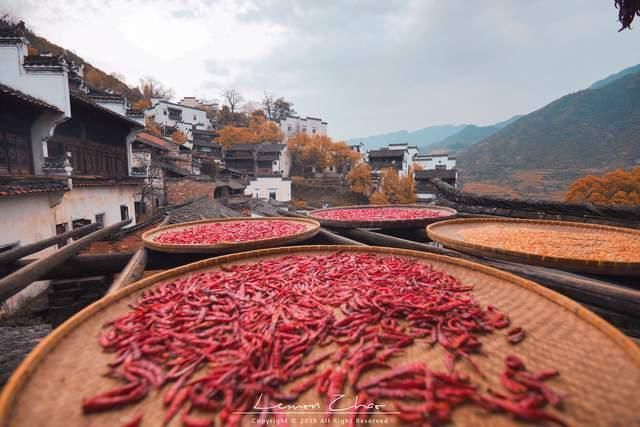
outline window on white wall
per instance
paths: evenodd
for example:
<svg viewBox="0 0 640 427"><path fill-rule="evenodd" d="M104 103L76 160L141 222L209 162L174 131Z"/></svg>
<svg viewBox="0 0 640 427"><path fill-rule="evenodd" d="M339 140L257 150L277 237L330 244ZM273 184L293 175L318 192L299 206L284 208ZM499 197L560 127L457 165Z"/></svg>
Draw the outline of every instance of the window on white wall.
<svg viewBox="0 0 640 427"><path fill-rule="evenodd" d="M121 220L123 221L129 219L129 213L128 206L126 205L122 205L120 206Z"/></svg>
<svg viewBox="0 0 640 427"><path fill-rule="evenodd" d="M270 188L269 193L269 199L271 199L275 200L276 198L276 190L271 190Z"/></svg>
<svg viewBox="0 0 640 427"><path fill-rule="evenodd" d="M101 225L99 226L104 226L105 220L105 213L95 214L95 222L99 224Z"/></svg>

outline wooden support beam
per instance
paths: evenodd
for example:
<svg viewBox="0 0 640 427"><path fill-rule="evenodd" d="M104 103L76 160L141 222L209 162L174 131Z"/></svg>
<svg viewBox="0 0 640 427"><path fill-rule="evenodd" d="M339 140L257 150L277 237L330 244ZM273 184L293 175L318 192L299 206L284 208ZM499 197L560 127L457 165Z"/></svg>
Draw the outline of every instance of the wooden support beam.
<svg viewBox="0 0 640 427"><path fill-rule="evenodd" d="M111 294L142 278L146 267L147 259L147 250L142 246L136 251L127 264L113 282L106 294L107 295ZM161 227L165 225L169 222L170 216L166 216L157 226Z"/></svg>
<svg viewBox="0 0 640 427"><path fill-rule="evenodd" d="M116 274L121 271L127 264L134 253L132 252L122 252L120 253L99 254L91 255L75 255L42 276L39 280L59 280L72 279L95 276L111 275ZM37 261L37 259L29 258L25 258L9 265L9 274Z"/></svg>
<svg viewBox="0 0 640 427"><path fill-rule="evenodd" d="M24 257L65 241L71 238L85 235L95 230L99 227L99 223L93 223L66 232L34 243L16 247L16 248L0 253L0 265L3 265L11 263Z"/></svg>
<svg viewBox="0 0 640 427"><path fill-rule="evenodd" d="M422 251L465 259L494 267L527 278L580 302L615 312L635 316L640 312L640 291L610 283L603 280L583 276L558 270L509 262L505 261L477 257L452 250L407 240L361 229L354 229L341 232L347 237L374 245L393 247Z"/></svg>
<svg viewBox="0 0 640 427"><path fill-rule="evenodd" d="M366 246L366 244L361 242L344 237L329 231L325 228L321 228L319 234L321 236L329 242L329 243L343 245L351 245Z"/></svg>
<svg viewBox="0 0 640 427"><path fill-rule="evenodd" d="M4 301L28 286L33 282L41 279L45 274L64 262L94 241L110 235L124 226L130 223L131 218L101 229L81 238L49 255L43 257L19 270L12 273L0 280L0 302Z"/></svg>

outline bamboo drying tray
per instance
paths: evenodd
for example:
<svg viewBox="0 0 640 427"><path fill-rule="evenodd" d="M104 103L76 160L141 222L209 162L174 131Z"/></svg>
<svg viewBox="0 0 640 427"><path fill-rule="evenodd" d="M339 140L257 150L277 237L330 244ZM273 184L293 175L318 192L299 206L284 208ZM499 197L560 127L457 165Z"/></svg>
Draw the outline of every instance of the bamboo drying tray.
<svg viewBox="0 0 640 427"><path fill-rule="evenodd" d="M347 206L315 210L310 212L308 216L317 221L323 226L334 228L351 229L358 228L395 229L422 228L429 224L439 221L453 218L457 215L457 211L451 208L432 205L402 204L395 204L393 205L361 205ZM339 210L354 209L378 209L381 208L407 208L422 209L439 212L444 215L439 217L412 219L390 220L365 221L349 220L341 220L324 218L314 215L317 213Z"/></svg>
<svg viewBox="0 0 640 427"><path fill-rule="evenodd" d="M276 217L261 218L236 218L210 219L174 224L156 228L143 233L142 238L144 246L155 251L171 253L198 253L219 254L244 251L288 245L305 241L317 235L320 230L320 224L315 220L304 218ZM291 235L239 242L221 242L214 244L170 244L155 242L153 239L158 235L169 230L174 231L180 230L194 226L212 223L229 222L262 221L277 221L282 221L303 224L306 226L306 230Z"/></svg>
<svg viewBox="0 0 640 427"><path fill-rule="evenodd" d="M623 233L640 238L640 231L631 229L610 226L559 221L491 218L476 218L448 220L427 226L427 233L429 238L450 248L478 256L494 258L569 271L595 274L618 275L640 275L640 258L636 261L631 262L602 259L597 260L575 257L564 257L534 254L525 250L519 251L505 249L494 246L481 245L464 239L462 232L471 228L487 226L500 225L517 228L536 228L548 231L596 231L600 233Z"/></svg>
<svg viewBox="0 0 640 427"><path fill-rule="evenodd" d="M508 344L500 331L481 337L483 352L486 356L473 356L492 383L487 384L464 364L456 365L458 369L469 372L474 382L499 389L498 375L502 371L504 357L509 354L519 354L532 371L547 368L558 368L561 374L547 383L554 388L567 393L563 411L551 410L573 426L623 426L640 425L640 399L636 398L640 385L640 348L620 332L598 316L569 299L532 282L499 270L468 261L416 251L376 247L346 246L296 246L232 254L193 263L146 278L91 305L56 329L40 343L14 373L0 397L0 427L33 426L64 427L69 426L118 426L142 408L146 411L142 427L161 425L163 415L162 392L153 392L136 406L83 417L81 410L81 398L112 388L116 381L101 376L114 355L102 352L97 337L104 323L129 311L128 305L137 299L145 289L192 272L218 269L222 265L237 264L294 254L328 254L340 251L377 253L407 257L445 271L474 286L474 295L482 305L492 303L510 315L513 325L520 325L527 329L527 338L515 347ZM453 411L453 424L459 426L496 426L519 425L513 418L503 414L489 414L475 406L463 405ZM391 364L397 365L420 360L427 362L432 369L445 370L441 346L430 347L418 343L407 348L405 357L391 359ZM299 404L311 404L324 401L312 391L300 397ZM243 420L243 425L254 425L248 415ZM177 416L169 426L181 425ZM390 416L388 425L396 425L396 419Z"/></svg>

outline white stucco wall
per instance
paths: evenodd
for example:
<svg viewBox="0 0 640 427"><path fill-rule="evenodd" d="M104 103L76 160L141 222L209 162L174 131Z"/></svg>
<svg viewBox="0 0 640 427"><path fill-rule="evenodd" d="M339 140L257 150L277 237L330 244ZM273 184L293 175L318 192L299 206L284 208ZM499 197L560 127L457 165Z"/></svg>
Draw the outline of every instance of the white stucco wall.
<svg viewBox="0 0 640 427"><path fill-rule="evenodd" d="M245 190L245 195L254 197L255 198L268 199L271 192L276 191L276 201L287 202L291 200L291 180L284 180L279 177L259 177L251 181Z"/></svg>
<svg viewBox="0 0 640 427"><path fill-rule="evenodd" d="M285 137L285 141L290 138L300 133L306 133L310 135L316 134L326 136L327 134L327 124L320 119L306 117L288 117L280 122L280 127Z"/></svg>
<svg viewBox="0 0 640 427"><path fill-rule="evenodd" d="M282 171L282 177L287 179L290 175L291 165L292 160L291 157L291 153L286 145L281 153L278 162L277 160L277 165L274 165L274 172L278 172Z"/></svg>
<svg viewBox="0 0 640 427"><path fill-rule="evenodd" d="M446 155L417 155L414 161L420 165L426 170L435 170L437 165L444 165L447 170L455 169L456 165L456 159L451 159Z"/></svg>
<svg viewBox="0 0 640 427"><path fill-rule="evenodd" d="M126 104L125 100L119 101L111 101L97 100L96 102L103 107L108 109L121 115L126 116Z"/></svg>
<svg viewBox="0 0 640 427"><path fill-rule="evenodd" d="M0 244L4 244L13 242L20 241L21 245L29 244L55 235L55 224L50 213L50 197L49 193L36 193L19 196L5 197L0 197Z"/></svg>
<svg viewBox="0 0 640 427"><path fill-rule="evenodd" d="M110 225L121 221L120 206L125 205L128 207L129 217L133 219L131 225L135 224L134 195L137 191L138 187L133 185L115 186L74 187L72 191L66 192L62 202L52 210L56 225L65 222L70 223L75 220L80 219L88 219L94 222L96 214L105 214L105 225Z"/></svg>
<svg viewBox="0 0 640 427"><path fill-rule="evenodd" d="M184 131L189 128L189 135L192 124L195 124L197 129L207 130L212 128L211 122L207 117L206 111L201 110L182 105L178 105L161 100L152 105L149 109L145 110L145 117L154 116L155 121L166 126L177 127ZM169 108L182 110L182 121L177 121L169 118Z"/></svg>
<svg viewBox="0 0 640 427"><path fill-rule="evenodd" d="M9 197L0 197L0 245L19 241L21 245L30 244L55 235L55 224L50 213L50 205L52 201L58 200L60 193L35 193ZM18 307L25 301L40 294L48 285L49 281L37 281L7 300L7 309L12 310ZM55 246L27 256L31 258L41 257L56 250Z"/></svg>
<svg viewBox="0 0 640 427"><path fill-rule="evenodd" d="M24 93L35 97L57 107L61 110L65 112L67 117L70 117L70 102L68 84L67 72L55 71L45 71L25 70L22 66L23 58L26 54L27 45L21 44L13 45L15 44L4 45L0 44L0 82Z"/></svg>

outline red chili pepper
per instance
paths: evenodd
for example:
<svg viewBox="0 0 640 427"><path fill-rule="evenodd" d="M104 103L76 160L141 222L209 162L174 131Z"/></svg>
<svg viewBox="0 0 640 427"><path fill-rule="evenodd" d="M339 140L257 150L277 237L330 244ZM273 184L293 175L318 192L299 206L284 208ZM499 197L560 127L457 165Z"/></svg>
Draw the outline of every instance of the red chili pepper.
<svg viewBox="0 0 640 427"><path fill-rule="evenodd" d="M154 238L155 242L167 244L213 244L221 242L242 242L270 238L287 236L299 233L305 230L306 226L300 223L282 220L262 220L248 221L239 220L233 221L217 222L199 225L194 225L180 230L163 232Z"/></svg>
<svg viewBox="0 0 640 427"><path fill-rule="evenodd" d="M313 216L326 219L343 220L370 221L392 220L413 219L433 218L445 215L441 212L424 208L418 208L402 207L398 208L388 207L380 207L378 208L354 208L330 210L314 212Z"/></svg>
<svg viewBox="0 0 640 427"><path fill-rule="evenodd" d="M183 276L145 291L125 315L106 323L97 341L113 358L108 376L122 383L110 391L82 401L85 413L107 410L143 400L152 389L162 392L167 423L184 407L190 408L182 417L186 427L208 425L216 415L224 426L239 426L244 413L262 396L264 405L294 401L312 388L329 401L350 385L362 403L368 399L389 399L395 404L409 399L425 410L401 415L412 424L444 424L450 421L452 409L465 402L535 420L545 420L544 406L561 404L561 395L542 383L558 371L527 372L521 360L512 355L505 360L506 368L500 379L508 393L491 392L486 399L466 373L454 370L455 358L461 358L483 377L474 356L482 351L482 337L509 323L508 316L492 306L484 307L473 298L472 288L451 276L411 259L378 254L340 252L329 255L287 255L250 264L236 264L215 270ZM403 348L416 345L443 346L448 372L431 371L424 363L394 366ZM208 414L204 419L187 415L191 407ZM365 417L367 412L359 408L349 422Z"/></svg>

